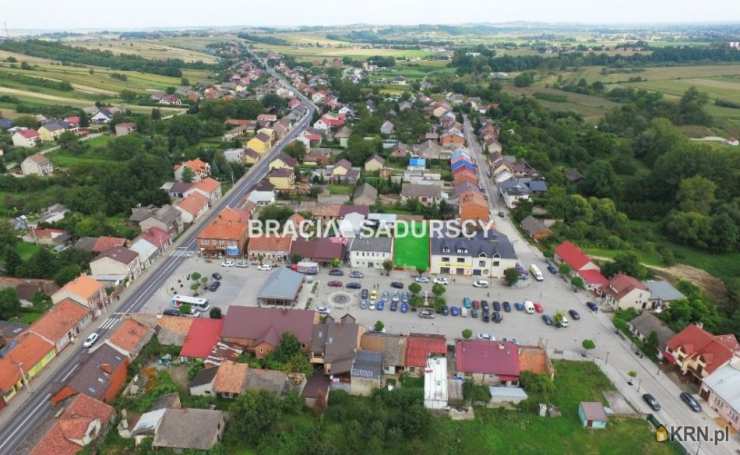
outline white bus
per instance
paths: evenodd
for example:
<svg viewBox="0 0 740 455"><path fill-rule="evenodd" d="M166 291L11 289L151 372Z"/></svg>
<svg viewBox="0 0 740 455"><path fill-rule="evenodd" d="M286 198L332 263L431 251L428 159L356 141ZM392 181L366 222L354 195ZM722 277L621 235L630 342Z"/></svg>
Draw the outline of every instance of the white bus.
<svg viewBox="0 0 740 455"><path fill-rule="evenodd" d="M542 273L538 267L534 264L531 264L529 270L532 276L538 281L543 281L544 277Z"/></svg>
<svg viewBox="0 0 740 455"><path fill-rule="evenodd" d="M208 299L204 298L187 296L181 295L174 295L172 298L172 303L176 308L183 304L189 304L192 310L203 311L209 310Z"/></svg>

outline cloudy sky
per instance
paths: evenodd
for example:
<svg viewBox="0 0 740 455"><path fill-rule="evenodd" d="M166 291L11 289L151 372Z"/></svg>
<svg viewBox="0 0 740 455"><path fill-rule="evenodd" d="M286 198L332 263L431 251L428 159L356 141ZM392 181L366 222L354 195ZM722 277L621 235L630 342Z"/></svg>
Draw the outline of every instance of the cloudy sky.
<svg viewBox="0 0 740 455"><path fill-rule="evenodd" d="M454 0L281 0L277 1L233 0L128 0L122 1L98 0L0 0L0 22L6 22L9 29L146 28L159 27L216 26L250 25L255 26L306 25L332 25L358 23L395 24L531 21L585 23L725 22L731 21L740 22L740 1L736 0L611 0Z"/></svg>

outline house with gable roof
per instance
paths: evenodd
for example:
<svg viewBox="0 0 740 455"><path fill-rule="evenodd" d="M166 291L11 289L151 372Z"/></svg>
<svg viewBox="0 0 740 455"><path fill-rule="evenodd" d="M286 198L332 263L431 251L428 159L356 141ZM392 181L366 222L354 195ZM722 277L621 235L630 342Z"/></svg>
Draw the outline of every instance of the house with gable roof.
<svg viewBox="0 0 740 455"><path fill-rule="evenodd" d="M646 308L649 303L650 297L650 292L645 284L633 277L622 273L618 273L609 280L608 286L604 288L604 293L605 301L617 309L621 309L634 308L640 310Z"/></svg>
<svg viewBox="0 0 740 455"><path fill-rule="evenodd" d="M668 362L677 366L683 375L688 375L697 382L701 382L705 378L740 354L740 344L733 334L714 335L703 329L700 324L690 324L683 330L670 339L663 354Z"/></svg>

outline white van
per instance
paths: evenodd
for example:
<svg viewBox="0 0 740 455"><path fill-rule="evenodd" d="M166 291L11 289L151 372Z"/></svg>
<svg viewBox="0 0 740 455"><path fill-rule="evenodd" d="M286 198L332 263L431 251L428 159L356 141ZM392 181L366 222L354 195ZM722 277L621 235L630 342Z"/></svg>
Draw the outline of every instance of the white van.
<svg viewBox="0 0 740 455"><path fill-rule="evenodd" d="M539 268L535 264L531 264L529 268L530 274L534 277L536 281L543 281L544 277L542 273Z"/></svg>
<svg viewBox="0 0 740 455"><path fill-rule="evenodd" d="M526 313L530 314L534 314L535 310L534 305L532 301L525 301L524 304L524 308Z"/></svg>

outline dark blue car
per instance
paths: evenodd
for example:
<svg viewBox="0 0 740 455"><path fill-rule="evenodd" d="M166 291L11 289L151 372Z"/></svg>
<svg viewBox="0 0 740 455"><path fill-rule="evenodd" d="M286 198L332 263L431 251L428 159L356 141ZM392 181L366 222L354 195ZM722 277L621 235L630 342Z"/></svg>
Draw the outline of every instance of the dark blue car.
<svg viewBox="0 0 740 455"><path fill-rule="evenodd" d="M593 312L597 312L598 311L598 307L596 303L589 301L587 304L588 308L592 310Z"/></svg>
<svg viewBox="0 0 740 455"><path fill-rule="evenodd" d="M460 312L460 307L456 306L451 306L450 309L450 315L453 316L460 316L461 310Z"/></svg>
<svg viewBox="0 0 740 455"><path fill-rule="evenodd" d="M404 303L403 302L400 306L400 312L403 313L407 313L409 309L409 308L408 304Z"/></svg>

